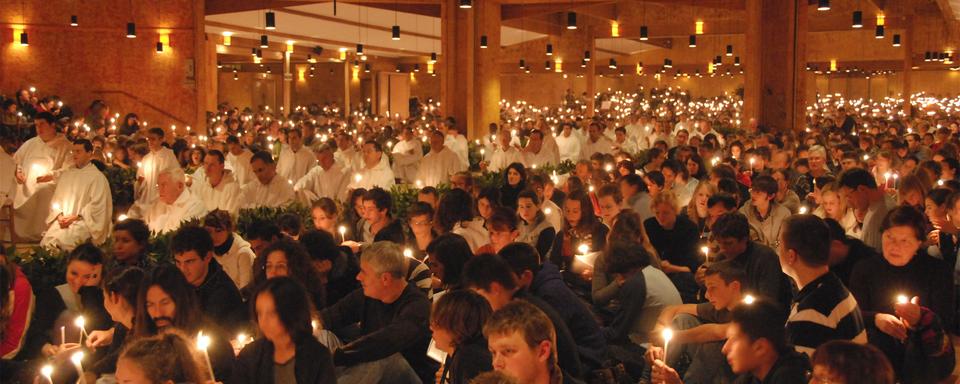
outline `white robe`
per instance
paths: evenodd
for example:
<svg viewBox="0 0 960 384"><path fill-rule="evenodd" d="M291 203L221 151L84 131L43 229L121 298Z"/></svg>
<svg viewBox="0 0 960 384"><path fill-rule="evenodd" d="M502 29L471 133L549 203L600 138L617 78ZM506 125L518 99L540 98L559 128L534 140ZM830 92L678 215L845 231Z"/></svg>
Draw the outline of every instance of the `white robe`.
<svg viewBox="0 0 960 384"><path fill-rule="evenodd" d="M205 177L198 181L196 179L191 187L191 192L204 203L206 212L220 209L228 212L235 217L238 214L241 202L240 185L236 180L232 171L224 170L224 174L221 179L220 183L215 187L211 185L209 178Z"/></svg>
<svg viewBox="0 0 960 384"><path fill-rule="evenodd" d="M490 172L498 172L515 162L523 164L523 156L517 148L511 146L505 151L499 148L493 155L487 168Z"/></svg>
<svg viewBox="0 0 960 384"><path fill-rule="evenodd" d="M292 202L295 196L293 186L286 180L277 175L266 185L257 179L243 186L241 190L242 199L241 208L272 207L280 207Z"/></svg>
<svg viewBox="0 0 960 384"><path fill-rule="evenodd" d="M465 167L469 167L468 150L468 142L465 136L458 133L455 135L447 135L445 138L444 145L456 154Z"/></svg>
<svg viewBox="0 0 960 384"><path fill-rule="evenodd" d="M235 178L241 187L242 186L250 182L255 180L250 161L253 155L251 151L244 149L239 155L235 155L229 152L225 157L225 167L232 170Z"/></svg>
<svg viewBox="0 0 960 384"><path fill-rule="evenodd" d="M177 199L173 204L168 204L158 199L143 212L142 218L147 224L151 231L158 234L177 230L181 225L185 221L202 218L206 213L206 209L203 202L190 192L190 190L185 188Z"/></svg>
<svg viewBox="0 0 960 384"><path fill-rule="evenodd" d="M3 150L0 150L0 206L4 205L9 202L12 203L16 190L17 182L16 184L15 174L16 164L12 156L11 156Z"/></svg>
<svg viewBox="0 0 960 384"><path fill-rule="evenodd" d="M142 165L137 171L137 178L143 178L143 182L138 182L135 189L136 203L139 207L139 209L144 210L153 205L158 197L159 191L157 187L159 175L165 171L180 168L179 163L173 151L169 148L163 147L159 151L148 153L141 161Z"/></svg>
<svg viewBox="0 0 960 384"><path fill-rule="evenodd" d="M484 226L483 218L477 217L470 221L462 221L454 225L451 232L462 236L467 242L473 252L477 252L477 250L490 242L489 233Z"/></svg>
<svg viewBox="0 0 960 384"><path fill-rule="evenodd" d="M277 163L277 174L286 180L296 182L305 175L316 165L317 161L311 150L303 147L295 153L289 145L282 148Z"/></svg>
<svg viewBox="0 0 960 384"><path fill-rule="evenodd" d="M581 143L579 138L575 134L571 133L570 137L565 137L561 134L556 137L555 140L558 146L560 162L568 160L574 162L578 161L580 157L581 147Z"/></svg>
<svg viewBox="0 0 960 384"><path fill-rule="evenodd" d="M382 154L381 160L377 165L372 168L366 168L354 170L354 174L350 176L351 183L348 185L348 189L352 189L363 188L368 190L378 186L388 191L395 183L394 175L389 163L388 157ZM361 177L357 180L356 175Z"/></svg>
<svg viewBox="0 0 960 384"><path fill-rule="evenodd" d="M106 240L110 233L112 213L112 197L109 183L106 178L94 164L89 163L82 168L72 167L63 172L60 177L53 195L51 207L45 221L49 226L41 241L41 245L48 248L58 248L69 251L75 248L79 244L90 238L95 245L103 244ZM66 228L61 228L56 219L61 213L65 216L78 215L79 219Z"/></svg>
<svg viewBox="0 0 960 384"><path fill-rule="evenodd" d="M325 170L322 166L318 166L311 169L306 175L296 182L293 188L297 195L302 201L311 202L324 197L343 201L346 197L346 188L350 175L346 172L341 164L334 163L329 169Z"/></svg>
<svg viewBox="0 0 960 384"><path fill-rule="evenodd" d="M224 271L238 287L244 287L252 281L253 269L253 264L256 256L248 242L241 238L239 234L233 233L233 241L229 250L224 255L214 255L216 259L221 265Z"/></svg>
<svg viewBox="0 0 960 384"><path fill-rule="evenodd" d="M559 158L557 153L553 153L546 148L542 147L538 153L534 153L531 151L526 151L522 152L523 163L526 168L531 168L535 165L539 167L550 164L556 165L559 164Z"/></svg>
<svg viewBox="0 0 960 384"><path fill-rule="evenodd" d="M563 213L561 208L551 200L547 199L548 200L543 201L541 205L542 206L541 210L544 212L546 220L551 224L558 234L562 230L563 220Z"/></svg>
<svg viewBox="0 0 960 384"><path fill-rule="evenodd" d="M39 240L46 227L45 214L50 208L57 181L62 172L73 166L73 160L70 154L73 145L64 137L59 135L48 143L37 137L32 138L23 143L14 155L14 161L26 178L26 183L17 185L13 205L15 212L15 227L18 237L25 240ZM37 176L52 175L55 179L49 182L41 183L36 182Z"/></svg>
<svg viewBox="0 0 960 384"><path fill-rule="evenodd" d="M393 166L393 170L397 178L409 182L413 182L417 177L419 167L424 156L422 144L419 140L411 139L412 140L399 142L392 148Z"/></svg>
<svg viewBox="0 0 960 384"><path fill-rule="evenodd" d="M460 161L456 154L448 148L444 147L441 151L437 152L433 151L424 156L421 162L419 171L416 176L416 180L422 183L423 186L428 186L435 187L440 184L449 182L451 176L456 173L466 169Z"/></svg>
<svg viewBox="0 0 960 384"><path fill-rule="evenodd" d="M614 142L605 136L601 136L596 142L592 142L588 136L581 150L580 159L588 159L595 153L600 153L607 154L612 153L612 147L614 146Z"/></svg>
<svg viewBox="0 0 960 384"><path fill-rule="evenodd" d="M362 157L359 151L356 150L355 147L351 147L345 150L337 150L334 154L336 163L341 164L345 172L354 172L356 168L362 166Z"/></svg>

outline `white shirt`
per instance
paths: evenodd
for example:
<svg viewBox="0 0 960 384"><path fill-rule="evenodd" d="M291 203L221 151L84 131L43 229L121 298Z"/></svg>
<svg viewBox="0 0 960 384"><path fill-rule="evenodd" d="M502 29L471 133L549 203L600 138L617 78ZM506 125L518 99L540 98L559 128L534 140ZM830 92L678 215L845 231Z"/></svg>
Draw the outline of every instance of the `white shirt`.
<svg viewBox="0 0 960 384"><path fill-rule="evenodd" d="M193 195L189 190L185 188L177 199L173 204L168 204L158 199L148 208L145 211L142 218L147 224L151 231L159 233L178 230L182 222L200 218L207 213L203 202Z"/></svg>
<svg viewBox="0 0 960 384"><path fill-rule="evenodd" d="M491 159L487 169L492 172L498 172L515 162L519 163L523 163L523 156L518 149L512 146L508 146L504 151L502 147L497 149Z"/></svg>
<svg viewBox="0 0 960 384"><path fill-rule="evenodd" d="M223 255L214 255L216 259L221 265L225 273L233 280L237 287L244 287L252 281L253 269L254 260L256 256L249 243L239 236L237 233L232 234L233 241L229 250Z"/></svg>
<svg viewBox="0 0 960 384"><path fill-rule="evenodd" d="M294 152L288 144L282 148L277 163L277 174L284 179L295 182L307 174L308 171L315 166L317 162L311 150L301 147L298 151Z"/></svg>
<svg viewBox="0 0 960 384"><path fill-rule="evenodd" d="M439 152L432 151L422 158L419 171L416 176L416 180L421 182L423 186L429 186L434 187L439 184L449 182L451 176L456 173L466 169L460 161L456 154L444 146Z"/></svg>
<svg viewBox="0 0 960 384"><path fill-rule="evenodd" d="M143 181L137 184L137 189L134 194L137 195L136 203L143 208L148 207L158 198L159 191L157 187L159 175L165 171L180 168L179 162L171 149L164 147L155 152L151 151L141 161L141 166L137 171L137 175L138 179L142 177Z"/></svg>
<svg viewBox="0 0 960 384"><path fill-rule="evenodd" d="M341 164L334 163L330 168L326 170L320 165L311 169L307 174L295 183L293 189L304 201L314 201L320 198L327 197L336 200L345 200L346 196L346 187L350 175L345 172Z"/></svg>
<svg viewBox="0 0 960 384"><path fill-rule="evenodd" d="M225 167L232 170L235 178L241 187L242 186L249 182L254 181L255 179L250 162L253 155L251 151L244 149L239 155L235 155L229 152L225 157Z"/></svg>
<svg viewBox="0 0 960 384"><path fill-rule="evenodd" d="M295 197L293 186L286 180L277 175L267 184L261 183L258 178L240 188L243 199L241 208L272 207L280 207L292 201Z"/></svg>
<svg viewBox="0 0 960 384"><path fill-rule="evenodd" d="M394 175L389 163L387 156L381 154L381 161L375 166L371 168L365 167L359 170L355 170L351 178L351 182L347 189L352 189L363 188L368 190L376 187L380 187L388 191L395 183ZM356 177L358 175L361 177L358 181Z"/></svg>
<svg viewBox="0 0 960 384"><path fill-rule="evenodd" d="M466 137L458 133L454 135L446 135L444 145L456 154L465 167L469 165L468 154L468 143Z"/></svg>
<svg viewBox="0 0 960 384"><path fill-rule="evenodd" d="M71 167L62 173L53 194L51 207L45 221L48 227L40 243L46 247L56 247L66 250L71 250L78 244L90 238L95 245L103 244L106 240L110 233L112 213L112 197L109 183L106 178L94 164L89 163L81 168ZM61 214L68 216L76 215L81 217L67 228L61 228L56 218Z"/></svg>
<svg viewBox="0 0 960 384"><path fill-rule="evenodd" d="M535 153L531 151L522 151L523 164L528 168L531 168L535 165L539 167L550 164L556 165L559 164L559 154L548 149L542 146L539 152Z"/></svg>
<svg viewBox="0 0 960 384"><path fill-rule="evenodd" d="M559 151L559 155L560 161L564 161L568 160L574 162L579 160L581 149L581 143L579 138L575 134L571 133L570 137L565 137L561 134L555 138Z"/></svg>
<svg viewBox="0 0 960 384"><path fill-rule="evenodd" d="M614 146L614 142L602 134L596 142L591 141L589 137L587 139L582 148L580 159L588 159L595 153L600 153L607 154L612 152L612 147Z"/></svg>
<svg viewBox="0 0 960 384"><path fill-rule="evenodd" d="M392 148L393 160L393 169L396 177L411 183L416 177L422 158L424 157L422 143L418 140L412 139L405 141L400 141Z"/></svg>
<svg viewBox="0 0 960 384"><path fill-rule="evenodd" d="M240 185L233 176L233 172L224 169L224 174L221 179L220 183L216 186L211 185L209 176L199 181L195 180L191 187L191 191L203 202L207 212L219 209L227 211L232 215L236 215L239 211L241 202L241 194Z"/></svg>
<svg viewBox="0 0 960 384"><path fill-rule="evenodd" d="M13 206L15 210L15 228L18 236L27 240L39 240L47 226L44 219L51 206L51 201L59 176L67 169L73 166L73 161L70 155L72 144L62 136L58 135L48 142L44 142L40 137L31 138L22 144L13 157L16 166L26 177L25 183L16 185ZM37 177L46 175L53 175L53 181L41 183L36 182Z"/></svg>
<svg viewBox="0 0 960 384"><path fill-rule="evenodd" d="M352 145L350 148L337 150L334 154L335 161L343 166L345 172L353 172L355 168L362 166L362 156Z"/></svg>

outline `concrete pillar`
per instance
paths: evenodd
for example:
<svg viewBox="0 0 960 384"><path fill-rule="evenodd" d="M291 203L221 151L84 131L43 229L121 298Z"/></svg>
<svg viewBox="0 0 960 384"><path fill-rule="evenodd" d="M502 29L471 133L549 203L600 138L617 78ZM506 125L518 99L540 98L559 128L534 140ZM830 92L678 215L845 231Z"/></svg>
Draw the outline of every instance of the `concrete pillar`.
<svg viewBox="0 0 960 384"><path fill-rule="evenodd" d="M349 117L351 112L351 92L352 70L351 65L348 60L342 63L343 67L344 78L343 82L344 92L343 106L342 104L343 114L344 117Z"/></svg>
<svg viewBox="0 0 960 384"><path fill-rule="evenodd" d="M291 52L284 51L283 55L282 70L283 75L281 84L282 88L282 100L281 104L283 112L287 114L291 113L291 96L293 84L293 75L291 71Z"/></svg>
<svg viewBox="0 0 960 384"><path fill-rule="evenodd" d="M913 38L914 34L913 17L907 14L905 22L906 27L901 38L901 49L903 53L902 97L904 99L903 112L908 116L912 116L912 107L909 102L910 96L913 92L912 82L913 62Z"/></svg>
<svg viewBox="0 0 960 384"><path fill-rule="evenodd" d="M496 0L476 2L472 9L460 9L458 0L443 0L441 4L441 55L438 65L441 79L441 107L445 114L455 118L460 129L471 139L482 135L486 124L499 121L500 84L498 58L500 51L500 2ZM488 48L484 49L479 48L479 41L482 34L488 37Z"/></svg>
<svg viewBox="0 0 960 384"><path fill-rule="evenodd" d="M808 7L806 2L794 1L759 0L746 0L747 22L745 69L744 114L747 121L752 118L757 120L759 124L775 130L804 129L805 91L806 76L804 76Z"/></svg>
<svg viewBox="0 0 960 384"><path fill-rule="evenodd" d="M201 1L194 1L193 24L194 71L195 81L196 112L193 123L196 127L206 127L206 111L216 111L217 85L217 75L215 43L207 40L207 35L203 32L205 28L205 3ZM211 44L213 51L212 60L210 54ZM210 108L210 100L213 100L213 108Z"/></svg>

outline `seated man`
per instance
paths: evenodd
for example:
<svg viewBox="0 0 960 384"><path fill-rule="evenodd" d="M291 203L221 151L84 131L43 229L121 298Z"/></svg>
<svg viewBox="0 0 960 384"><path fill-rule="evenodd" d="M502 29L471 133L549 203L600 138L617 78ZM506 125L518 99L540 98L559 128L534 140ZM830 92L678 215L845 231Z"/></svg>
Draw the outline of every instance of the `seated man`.
<svg viewBox="0 0 960 384"><path fill-rule="evenodd" d="M670 356L663 356L663 348L651 347L646 354L647 359L651 364L658 359L663 361L674 367L684 354L691 363L685 370L680 372L684 380L693 383L710 382L716 377L726 377L732 382L733 375L721 350L730 320L730 311L743 300L741 285L745 277L744 272L725 262L711 263L705 268L704 277L707 303L673 305L664 309L658 318L655 334L659 333L663 328L672 327L674 332L671 342Z"/></svg>
<svg viewBox="0 0 960 384"><path fill-rule="evenodd" d="M207 212L219 209L224 210L233 215L237 214L241 205L240 194L240 185L236 180L233 172L225 168L225 159L223 153L218 150L210 150L204 158L204 168L205 177L201 180L196 180L191 186L191 190L204 204Z"/></svg>
<svg viewBox="0 0 960 384"><path fill-rule="evenodd" d="M295 195L294 190L290 182L277 175L275 162L269 152L259 151L251 157L250 165L256 178L243 186L241 190L241 196L243 197L242 208L271 207L280 207L292 201Z"/></svg>
<svg viewBox="0 0 960 384"><path fill-rule="evenodd" d="M501 249L498 255L509 263L517 277L520 287L551 305L561 317L575 339L581 361L588 370L600 369L606 359L607 346L595 317L590 310L570 289L564 282L558 267L549 261L541 262L540 254L531 244L515 242Z"/></svg>
<svg viewBox="0 0 960 384"><path fill-rule="evenodd" d="M173 236L170 241L170 246L176 266L183 274L187 281L195 290L204 314L225 329L231 331L236 330L243 325L246 313L240 293L237 287L221 266L219 262L214 259L214 248L212 239L209 233L201 227L191 225L182 227Z"/></svg>
<svg viewBox="0 0 960 384"><path fill-rule="evenodd" d="M506 375L509 381L495 381L499 383L515 382L519 383L544 384L566 382L557 363L557 340L553 324L548 316L536 306L523 300L515 300L506 304L500 309L494 312L483 327L484 336L488 339L488 347L493 357L495 371Z"/></svg>
<svg viewBox="0 0 960 384"><path fill-rule="evenodd" d="M354 189L363 188L368 190L377 187L388 189L395 184L394 174L391 168L389 157L383 155L382 148L378 142L372 140L364 142L362 149L362 163L354 165L354 173L352 181L348 186L348 189Z"/></svg>
<svg viewBox="0 0 960 384"><path fill-rule="evenodd" d="M161 233L173 231L180 227L182 222L200 218L205 214L206 210L204 203L187 190L185 184L185 175L180 167L161 171L158 178L159 195L157 200L150 206L144 210L142 219L146 222L152 232Z"/></svg>
<svg viewBox="0 0 960 384"><path fill-rule="evenodd" d="M337 349L333 354L335 366L346 368L338 379L339 383L376 383L387 376L398 382L432 382L438 367L426 354L431 334L429 328L430 303L424 294L406 280L407 264L399 245L391 242L376 242L365 248L360 261L360 272L357 277L363 287L351 293L338 302L320 312L323 329L336 330L359 322L361 336Z"/></svg>
<svg viewBox="0 0 960 384"><path fill-rule="evenodd" d="M313 148L314 153L318 166L311 168L306 175L295 182L294 189L302 199L312 202L325 197L337 200L344 200L346 191L345 186L349 181L348 170L343 165L336 163L334 155L335 148L323 143Z"/></svg>
<svg viewBox="0 0 960 384"><path fill-rule="evenodd" d="M90 238L95 245L103 244L110 232L112 209L112 199L110 186L106 178L91 161L93 147L89 140L79 139L74 142L72 152L74 165L66 169L61 175L54 191L51 209L46 221L49 225L41 241L41 245L46 247L60 248L69 252L79 244Z"/></svg>
<svg viewBox="0 0 960 384"><path fill-rule="evenodd" d="M474 290L488 300L494 312L502 309L509 303L522 300L532 303L547 315L556 330L556 346L558 363L564 374L577 378L584 376L584 371L579 356L579 352L571 332L555 309L549 304L535 296L530 294L518 284L516 276L508 263L499 256L491 254L480 254L470 259L464 266L462 281L465 288ZM494 367L498 365L494 354ZM494 340L489 340L491 346Z"/></svg>
<svg viewBox="0 0 960 384"><path fill-rule="evenodd" d="M168 328L176 329L190 337L197 337L200 332L210 337L211 344L208 349L211 363L216 381L221 382L230 377L234 361L234 354L227 335L216 323L207 318L201 310L201 304L196 294L181 272L171 265L166 264L157 267L148 275L139 292L133 332L138 337L146 337L158 334Z"/></svg>
<svg viewBox="0 0 960 384"><path fill-rule="evenodd" d="M461 171L465 170L465 164L462 163L456 153L444 146L444 134L438 130L433 130L428 133L430 148L430 152L424 156L420 161L419 169L416 175L416 181L424 186L434 187L449 180L449 177Z"/></svg>
<svg viewBox="0 0 960 384"><path fill-rule="evenodd" d="M213 242L213 249L216 260L223 268L224 272L230 277L238 288L244 287L252 281L253 265L256 255L253 251L251 245L235 232L233 220L230 214L223 210L216 210L207 214L204 219L203 226L210 235Z"/></svg>
<svg viewBox="0 0 960 384"><path fill-rule="evenodd" d="M774 300L785 308L790 302L792 294L789 278L783 274L777 254L769 247L750 240L750 226L746 217L739 213L726 213L717 219L712 228L711 237L718 246L717 260L730 260L732 265L745 271L746 279L743 285L744 291L755 296L763 295Z"/></svg>
<svg viewBox="0 0 960 384"><path fill-rule="evenodd" d="M807 382L806 375L811 368L806 355L795 351L786 342L784 323L786 319L782 308L765 297L750 304L742 304L735 306L731 313L731 322L727 328L726 341L722 350L734 373L739 375L735 383L776 383L799 384ZM682 383L676 371L659 359L654 362L652 382L673 384Z"/></svg>

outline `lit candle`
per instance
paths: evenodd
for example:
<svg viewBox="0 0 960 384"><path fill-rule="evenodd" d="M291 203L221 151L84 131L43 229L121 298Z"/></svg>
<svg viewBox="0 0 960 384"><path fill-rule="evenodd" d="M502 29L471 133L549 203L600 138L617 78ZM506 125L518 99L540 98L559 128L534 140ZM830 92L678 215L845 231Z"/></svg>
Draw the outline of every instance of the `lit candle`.
<svg viewBox="0 0 960 384"><path fill-rule="evenodd" d="M212 381L216 382L216 380L211 362L207 350L211 342L210 338L202 333L200 330L197 337L197 345L198 349L202 350L205 362L208 368L210 377Z"/></svg>
<svg viewBox="0 0 960 384"><path fill-rule="evenodd" d="M888 171L884 173L884 188L888 187L888 183L891 175L892 174Z"/></svg>
<svg viewBox="0 0 960 384"><path fill-rule="evenodd" d="M50 384L53 384L52 377L53 370L53 366L49 364L47 364L42 367L40 371L41 375L45 377Z"/></svg>
<svg viewBox="0 0 960 384"><path fill-rule="evenodd" d="M125 214L120 214L118 217L118 221L124 221L128 219L128 216Z"/></svg>
<svg viewBox="0 0 960 384"><path fill-rule="evenodd" d="M673 331L669 328L665 328L662 332L662 337L664 341L664 362L667 358L668 348L669 343L673 336Z"/></svg>
<svg viewBox="0 0 960 384"><path fill-rule="evenodd" d="M749 305L754 303L756 300L757 299L753 296L749 294L746 294L743 298L742 302L745 304Z"/></svg>
<svg viewBox="0 0 960 384"><path fill-rule="evenodd" d="M590 248L588 244L584 243L581 243L578 247L578 252L582 255L584 255L590 252Z"/></svg>
<svg viewBox="0 0 960 384"><path fill-rule="evenodd" d="M338 231L341 237L341 244L344 240L345 242L345 237L344 237L347 230L346 226L342 225L340 227L339 225Z"/></svg>
<svg viewBox="0 0 960 384"><path fill-rule="evenodd" d="M419 179L415 181L415 184L417 188L422 188L423 184L422 180L419 180Z"/></svg>
<svg viewBox="0 0 960 384"><path fill-rule="evenodd" d="M407 258L413 258L413 252L411 248L405 248L403 251L403 256Z"/></svg>
<svg viewBox="0 0 960 384"><path fill-rule="evenodd" d="M709 262L710 261L710 257L709 254L710 250L708 246L702 246L701 248L701 252L703 253L705 257L705 261Z"/></svg>
<svg viewBox="0 0 960 384"><path fill-rule="evenodd" d="M543 209L545 215L550 215L552 213L552 209L549 207L547 207Z"/></svg>
<svg viewBox="0 0 960 384"><path fill-rule="evenodd" d="M907 295L899 294L896 299L897 304L907 304L909 301L909 299Z"/></svg>
<svg viewBox="0 0 960 384"><path fill-rule="evenodd" d="M70 358L76 368L79 375L79 382L82 384L86 384L86 382L83 371L82 365L82 361L84 357L84 351L78 351L72 354Z"/></svg>
<svg viewBox="0 0 960 384"><path fill-rule="evenodd" d="M65 326L61 326L61 346L65 344Z"/></svg>
<svg viewBox="0 0 960 384"><path fill-rule="evenodd" d="M75 320L74 324L80 329L79 343L82 347L83 343L83 338L85 335L85 318L82 316L78 316Z"/></svg>
<svg viewBox="0 0 960 384"><path fill-rule="evenodd" d="M808 208L805 206L800 206L799 209L798 213L802 215L807 213L808 212Z"/></svg>

